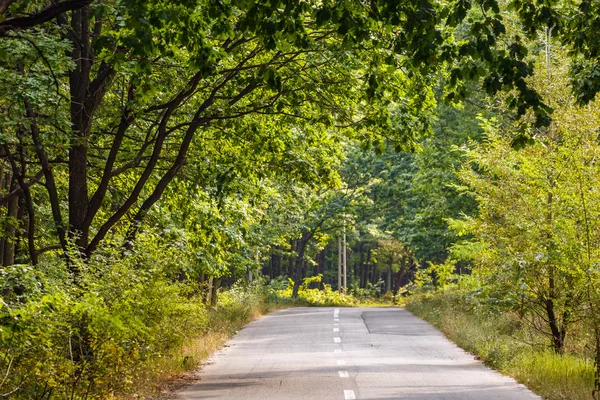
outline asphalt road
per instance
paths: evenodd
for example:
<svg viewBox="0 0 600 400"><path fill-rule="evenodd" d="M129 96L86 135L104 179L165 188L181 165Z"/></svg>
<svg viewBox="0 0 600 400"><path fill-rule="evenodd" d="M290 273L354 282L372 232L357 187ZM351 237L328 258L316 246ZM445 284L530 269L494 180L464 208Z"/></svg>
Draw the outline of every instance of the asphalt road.
<svg viewBox="0 0 600 400"><path fill-rule="evenodd" d="M401 308L294 308L272 313L250 324L240 332L198 372L198 382L178 393L179 399L250 399L263 400L286 399L410 399L503 400L540 399L522 385L488 368L445 338L439 331Z"/></svg>

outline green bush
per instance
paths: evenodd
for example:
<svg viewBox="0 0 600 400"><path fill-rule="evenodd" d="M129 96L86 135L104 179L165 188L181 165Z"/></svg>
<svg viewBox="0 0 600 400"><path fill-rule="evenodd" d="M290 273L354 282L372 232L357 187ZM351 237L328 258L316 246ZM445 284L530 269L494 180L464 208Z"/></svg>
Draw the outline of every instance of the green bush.
<svg viewBox="0 0 600 400"><path fill-rule="evenodd" d="M324 284L322 289L310 289L309 286L312 283L320 283L322 279L322 275L304 278L298 293L298 299L292 300L291 304L313 306L356 306L360 303L354 296L345 294L332 290L331 285ZM277 289L273 290L277 297L285 299L291 299L294 282L289 278L287 286L282 288L280 284L276 284Z"/></svg>
<svg viewBox="0 0 600 400"><path fill-rule="evenodd" d="M200 334L207 329L206 311L199 298L195 298L188 285L167 281L157 270L140 270L124 262L113 264L103 274L93 263L83 268L74 287L69 279L56 279L68 276L62 264L49 264L37 269L21 266L5 269L0 277L3 299L0 314L0 366L7 378L0 389L3 393L14 392L13 398L106 398L114 393L128 392L140 384L139 380L151 375L155 365L152 361L165 356L182 344L187 337Z"/></svg>

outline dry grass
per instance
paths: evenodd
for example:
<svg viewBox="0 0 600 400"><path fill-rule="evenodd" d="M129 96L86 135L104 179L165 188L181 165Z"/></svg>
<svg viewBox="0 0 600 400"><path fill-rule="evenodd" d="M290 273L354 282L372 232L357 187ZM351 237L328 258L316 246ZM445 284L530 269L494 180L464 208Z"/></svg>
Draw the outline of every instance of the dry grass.
<svg viewBox="0 0 600 400"><path fill-rule="evenodd" d="M532 333L527 327L520 323L515 315L507 312L493 312L485 307L467 303L463 294L457 291L448 291L431 294L414 296L409 299L407 309L436 326L451 340L464 349L474 354L488 365L516 379L547 400L592 400L594 369L593 363L578 355L561 355L526 344L532 342Z"/></svg>
<svg viewBox="0 0 600 400"><path fill-rule="evenodd" d="M153 368L149 368L145 376L138 376L139 389L135 394L115 396L110 399L117 400L144 399L162 400L176 397L175 392L185 386L191 384L197 380L197 372L210 356L216 352L244 326L270 312L288 307L288 305L258 301L250 304L230 303L225 307L217 307L209 310L209 329L202 336L189 339L182 347L159 360Z"/></svg>

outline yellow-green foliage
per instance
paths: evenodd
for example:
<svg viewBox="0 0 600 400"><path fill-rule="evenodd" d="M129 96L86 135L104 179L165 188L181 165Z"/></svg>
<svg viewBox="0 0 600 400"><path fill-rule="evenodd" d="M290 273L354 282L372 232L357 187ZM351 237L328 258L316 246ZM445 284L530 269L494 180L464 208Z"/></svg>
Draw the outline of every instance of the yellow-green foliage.
<svg viewBox="0 0 600 400"><path fill-rule="evenodd" d="M358 305L358 301L354 297L332 290L331 285L324 285L324 290L314 289L303 289L299 292L299 296L313 306L354 306Z"/></svg>
<svg viewBox="0 0 600 400"><path fill-rule="evenodd" d="M88 271L82 271L79 284L87 290L62 286L45 289L27 298L8 296L3 301L0 346L2 369L7 377L0 389L4 393L15 391L11 398L31 399L52 392L52 398L104 398L115 393L131 392L142 383L139 378L152 376L157 365L156 360L169 355L172 350L182 345L188 337L204 333L208 327L207 313L200 299L185 285L161 279L147 271L137 271L116 264L111 271L100 276ZM48 279L24 267L22 272L46 284Z"/></svg>
<svg viewBox="0 0 600 400"><path fill-rule="evenodd" d="M592 362L572 355L559 355L540 346L533 347L530 343L540 343L544 341L520 323L518 316L511 313L498 311L479 303L476 298L470 297L469 293L452 287L442 291L419 294L409 297L407 306L408 310L433 324L457 344L464 349L475 354L487 364L515 378L548 400L578 400L590 399L593 386L594 367Z"/></svg>
<svg viewBox="0 0 600 400"><path fill-rule="evenodd" d="M207 307L193 284L165 278L165 271L157 268L136 268L126 259L102 268L93 262L82 266L77 286L72 286L62 265L46 265L46 270L21 265L0 270L0 371L6 378L0 385L0 394L11 393L10 399L50 398L55 399L97 399L118 398L152 391L160 381L171 374L193 368L242 326L265 310L265 300L269 291L262 282L247 286L236 285L220 294L217 307Z"/></svg>
<svg viewBox="0 0 600 400"><path fill-rule="evenodd" d="M323 284L323 290L319 289L310 289L309 285L313 283L320 283L322 280L322 275L316 275L318 276L308 277L303 279L303 282L299 289L298 298L294 303L298 305L323 306L354 306L358 305L358 301L353 296L341 293L332 290L331 285ZM275 291L276 296L280 298L291 298L294 284L293 280L289 279L289 283L286 288Z"/></svg>
<svg viewBox="0 0 600 400"><path fill-rule="evenodd" d="M322 275L315 276L304 278L302 284L299 289L298 299L291 299L294 284L293 280L288 279L288 285L283 289L273 290L270 298L271 302L293 305L322 306L366 306L389 305L394 303L394 299L391 293L387 294L380 298L356 295L355 290L350 290L349 293L342 293L332 290L331 285L324 284L323 289L309 288L309 285L313 283L321 283L322 279Z"/></svg>

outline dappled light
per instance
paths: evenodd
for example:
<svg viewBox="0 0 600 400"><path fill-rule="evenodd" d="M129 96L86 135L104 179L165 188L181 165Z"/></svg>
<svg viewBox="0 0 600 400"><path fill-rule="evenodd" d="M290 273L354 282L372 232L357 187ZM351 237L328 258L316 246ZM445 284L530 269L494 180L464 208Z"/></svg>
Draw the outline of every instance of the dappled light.
<svg viewBox="0 0 600 400"><path fill-rule="evenodd" d="M166 398L192 387L189 398L419 399L542 397L549 400L600 399L600 9L597 0L428 0L408 1L372 0L0 0L0 397L29 400ZM202 387L197 381L203 370L213 378ZM446 339L442 334L485 364L480 364Z"/></svg>

